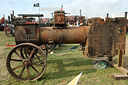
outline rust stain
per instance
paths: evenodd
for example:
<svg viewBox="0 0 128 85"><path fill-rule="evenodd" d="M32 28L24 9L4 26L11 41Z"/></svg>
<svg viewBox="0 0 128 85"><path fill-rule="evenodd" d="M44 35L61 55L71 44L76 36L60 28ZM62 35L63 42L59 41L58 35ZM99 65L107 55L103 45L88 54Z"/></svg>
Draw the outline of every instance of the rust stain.
<svg viewBox="0 0 128 85"><path fill-rule="evenodd" d="M27 35L32 34L30 30L31 29L25 28L24 28L26 32Z"/></svg>
<svg viewBox="0 0 128 85"><path fill-rule="evenodd" d="M99 18L99 22L102 24L107 23L105 22L109 19L107 17L104 22L103 20L102 22L101 18Z"/></svg>

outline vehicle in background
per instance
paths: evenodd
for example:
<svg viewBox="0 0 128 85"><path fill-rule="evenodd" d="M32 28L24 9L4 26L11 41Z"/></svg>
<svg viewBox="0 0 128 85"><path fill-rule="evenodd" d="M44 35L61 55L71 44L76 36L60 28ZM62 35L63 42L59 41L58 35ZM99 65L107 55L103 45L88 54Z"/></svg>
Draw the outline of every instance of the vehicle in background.
<svg viewBox="0 0 128 85"><path fill-rule="evenodd" d="M3 31L4 30L5 22L5 18L3 17L0 21L0 31Z"/></svg>

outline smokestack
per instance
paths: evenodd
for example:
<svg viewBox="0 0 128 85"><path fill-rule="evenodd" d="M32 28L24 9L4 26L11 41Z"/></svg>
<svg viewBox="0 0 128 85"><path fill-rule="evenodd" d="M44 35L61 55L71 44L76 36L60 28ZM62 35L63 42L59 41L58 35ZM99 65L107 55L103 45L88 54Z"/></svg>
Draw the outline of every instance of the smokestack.
<svg viewBox="0 0 128 85"><path fill-rule="evenodd" d="M13 14L11 14L11 24L13 24Z"/></svg>
<svg viewBox="0 0 128 85"><path fill-rule="evenodd" d="M53 15L54 13L52 11L51 15L52 13L52 17L55 17Z"/></svg>
<svg viewBox="0 0 128 85"><path fill-rule="evenodd" d="M12 10L12 13L14 17L14 10Z"/></svg>
<svg viewBox="0 0 128 85"><path fill-rule="evenodd" d="M80 10L80 17L81 15L81 8Z"/></svg>
<svg viewBox="0 0 128 85"><path fill-rule="evenodd" d="M127 12L125 12L125 17L127 20Z"/></svg>
<svg viewBox="0 0 128 85"><path fill-rule="evenodd" d="M107 13L107 19L109 17L109 13Z"/></svg>
<svg viewBox="0 0 128 85"><path fill-rule="evenodd" d="M10 16L8 16L8 20L9 24L11 23L10 18Z"/></svg>

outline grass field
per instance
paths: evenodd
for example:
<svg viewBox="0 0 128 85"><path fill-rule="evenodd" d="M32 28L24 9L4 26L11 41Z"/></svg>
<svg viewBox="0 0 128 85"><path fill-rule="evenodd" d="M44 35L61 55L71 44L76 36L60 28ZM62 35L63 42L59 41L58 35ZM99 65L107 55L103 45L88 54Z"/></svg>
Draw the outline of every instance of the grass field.
<svg viewBox="0 0 128 85"><path fill-rule="evenodd" d="M78 83L78 85L128 85L128 80L118 80L116 81L111 77L112 73L120 73L118 70L113 67L112 67L105 69L98 69L94 68L94 66L92 62L93 60L89 58L86 58L82 53L82 51L77 51L71 52L73 51L66 52L50 55L47 58L47 65L46 70L43 76L38 80L34 81L20 82L10 76L6 68L6 63L5 65L6 59L6 58L9 52L12 48L6 47L5 44L15 44L14 39L15 38L6 37L5 33L4 32L0 32L0 85L65 85L68 83L76 76L81 72L83 72L83 73ZM56 48L55 50L56 52L60 52L63 50L68 49L74 45L66 45L66 47ZM125 56L125 67L127 68L128 63L127 62L127 56ZM128 36L127 37L128 39Z"/></svg>

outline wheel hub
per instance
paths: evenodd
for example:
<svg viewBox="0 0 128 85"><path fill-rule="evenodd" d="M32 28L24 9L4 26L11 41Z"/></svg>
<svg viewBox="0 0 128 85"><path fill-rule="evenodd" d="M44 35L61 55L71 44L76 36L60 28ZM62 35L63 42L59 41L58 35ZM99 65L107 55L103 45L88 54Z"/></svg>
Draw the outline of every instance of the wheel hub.
<svg viewBox="0 0 128 85"><path fill-rule="evenodd" d="M29 59L24 59L22 62L24 67L27 67L31 65L31 63Z"/></svg>

